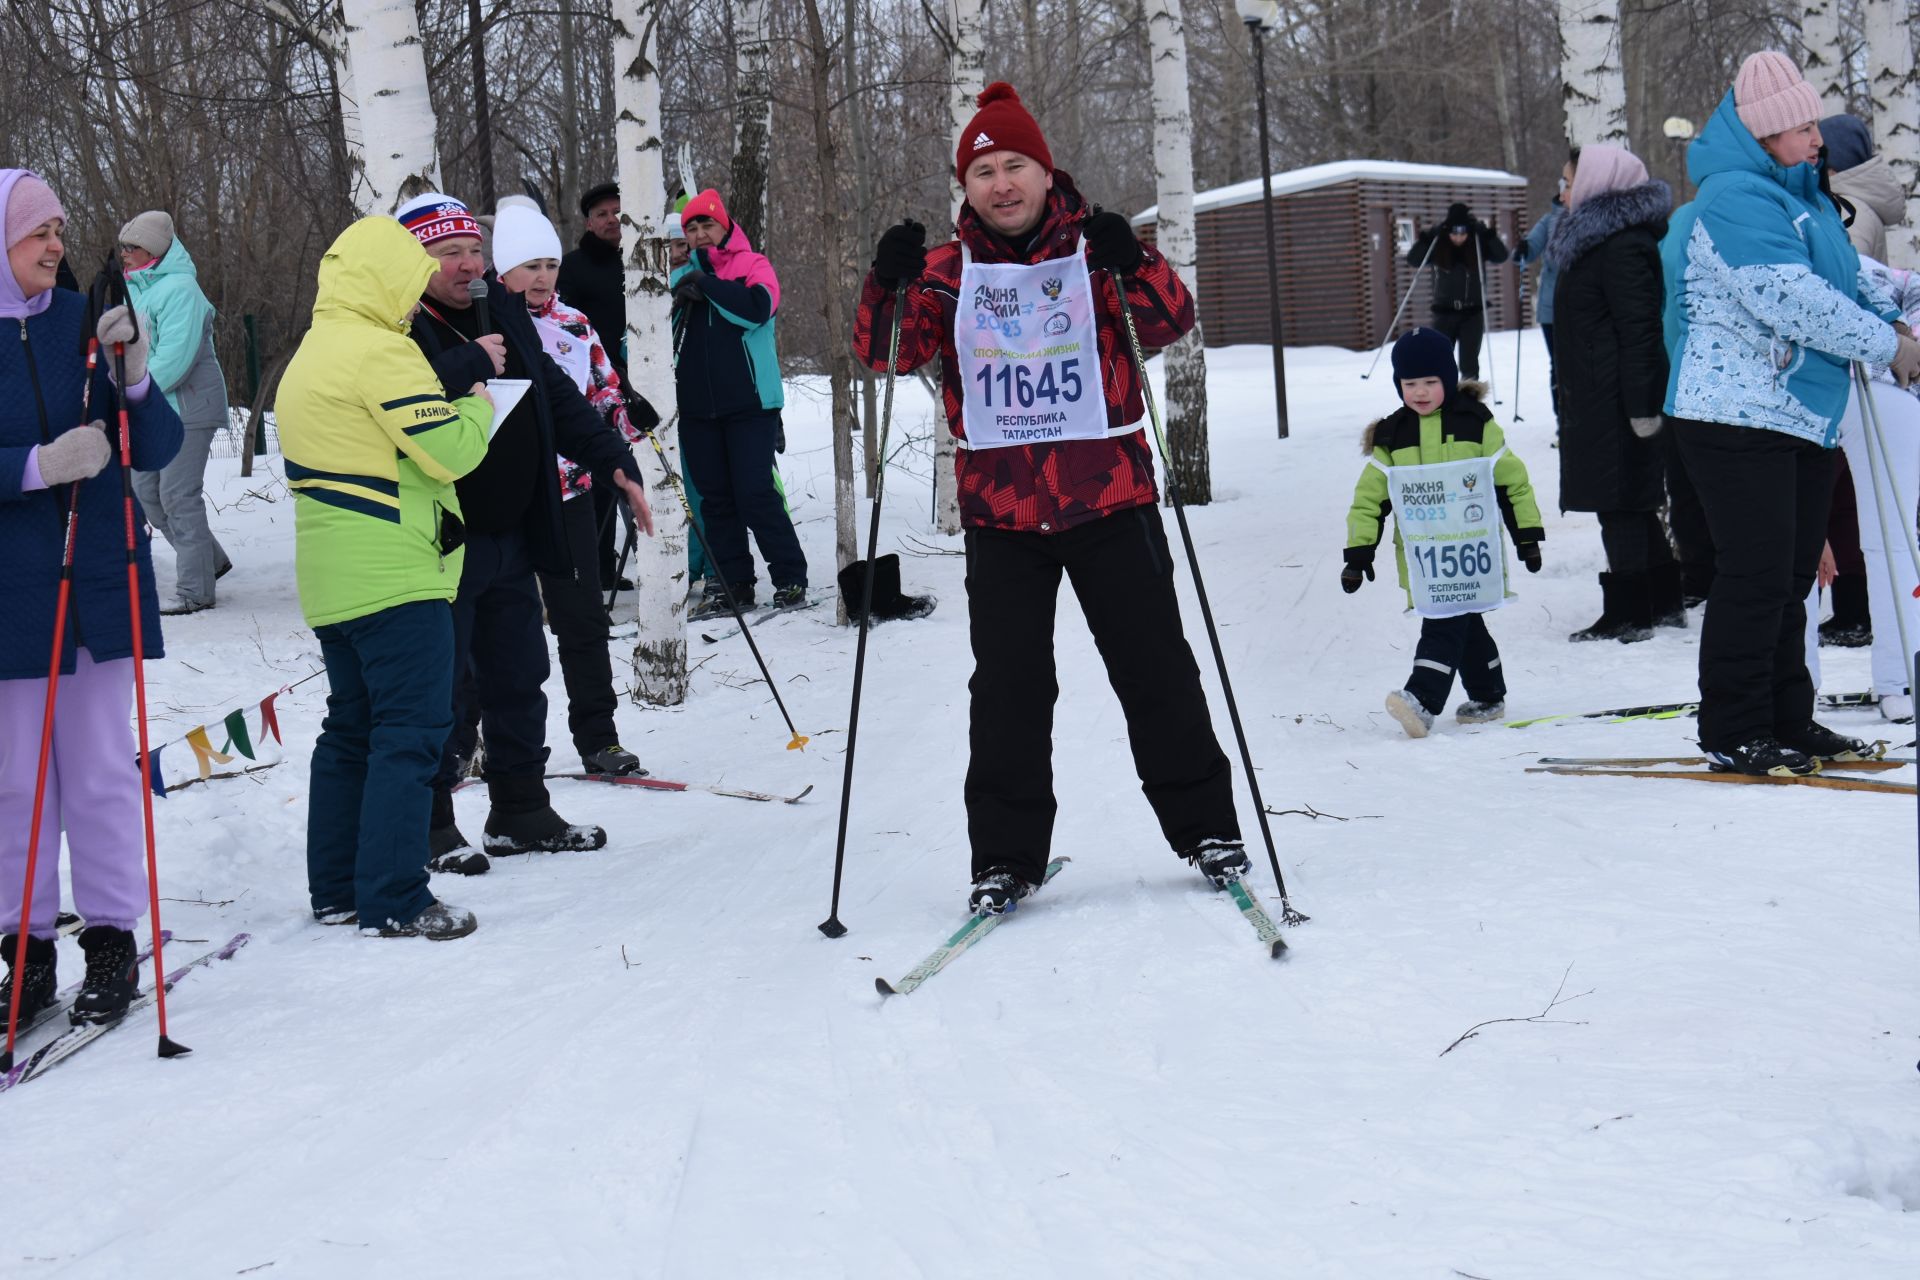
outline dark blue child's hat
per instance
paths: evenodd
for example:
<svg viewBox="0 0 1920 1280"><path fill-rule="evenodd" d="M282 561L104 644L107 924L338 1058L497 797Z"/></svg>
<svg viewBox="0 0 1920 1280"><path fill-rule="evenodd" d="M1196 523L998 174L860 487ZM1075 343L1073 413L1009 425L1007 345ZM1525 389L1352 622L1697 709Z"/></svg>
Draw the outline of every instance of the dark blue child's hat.
<svg viewBox="0 0 1920 1280"><path fill-rule="evenodd" d="M1427 327L1417 327L1401 337L1392 348L1392 364L1397 388L1402 379L1433 377L1441 379L1449 398L1455 393L1458 381L1458 372L1452 340L1434 329Z"/></svg>

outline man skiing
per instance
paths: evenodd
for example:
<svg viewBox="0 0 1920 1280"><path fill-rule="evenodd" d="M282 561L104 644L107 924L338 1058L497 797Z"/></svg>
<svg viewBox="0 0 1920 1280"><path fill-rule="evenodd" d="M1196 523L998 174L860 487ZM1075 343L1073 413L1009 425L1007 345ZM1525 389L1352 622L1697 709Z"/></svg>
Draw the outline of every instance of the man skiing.
<svg viewBox="0 0 1920 1280"><path fill-rule="evenodd" d="M1126 353L1121 281L1143 343L1168 347L1194 324L1194 299L1162 256L1138 241L1123 215L1090 209L1067 173L1054 167L1045 137L1010 85L995 82L978 97L979 111L960 135L955 168L967 196L956 219L957 239L927 250L923 226L907 221L885 231L860 296L854 344L859 359L885 370L892 327L899 323L898 373L941 357L944 406L954 438L975 669L970 685L970 762L965 786L976 914L1003 913L1044 880L1056 807L1052 786L1053 618L1062 573L1070 580L1125 712L1137 774L1171 847L1220 888L1245 875L1248 865L1233 804L1231 768L1214 734L1194 658L1181 629L1168 544L1159 516L1138 373Z"/></svg>

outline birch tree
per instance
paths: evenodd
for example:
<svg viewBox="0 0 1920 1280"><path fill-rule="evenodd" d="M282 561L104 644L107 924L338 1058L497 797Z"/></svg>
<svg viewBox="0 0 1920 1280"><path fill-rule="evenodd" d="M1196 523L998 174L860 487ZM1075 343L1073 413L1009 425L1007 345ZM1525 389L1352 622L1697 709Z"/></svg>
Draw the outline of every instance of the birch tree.
<svg viewBox="0 0 1920 1280"><path fill-rule="evenodd" d="M410 0L341 0L346 67L339 77L342 95L351 93L354 122L346 130L355 169L353 201L362 214L387 213L411 195L439 187L439 166L435 142L437 122L431 99L414 3Z"/></svg>
<svg viewBox="0 0 1920 1280"><path fill-rule="evenodd" d="M977 110L977 99L985 86L985 57L983 0L949 0L947 38L949 53L951 131L946 155L950 157L957 151L961 133ZM936 399L934 442L935 513L938 530L952 535L960 530L954 438ZM956 217L965 194L956 176L950 183L949 204Z"/></svg>
<svg viewBox="0 0 1920 1280"><path fill-rule="evenodd" d="M1193 205L1192 127L1185 32L1180 0L1143 0L1142 11L1148 28L1152 83L1154 165L1158 200L1155 242L1173 270L1197 292L1197 244ZM1211 501L1210 467L1207 428L1206 363L1201 329L1196 319L1195 327L1165 352L1165 415L1169 463L1186 503L1200 506Z"/></svg>
<svg viewBox="0 0 1920 1280"><path fill-rule="evenodd" d="M1801 0L1799 20L1802 50L1801 62L1804 76L1825 101L1843 110L1848 100L1849 75L1847 65L1842 6L1843 0Z"/></svg>
<svg viewBox="0 0 1920 1280"><path fill-rule="evenodd" d="M1862 0L1862 16L1867 48L1868 90L1871 99L1875 140L1890 169L1906 191L1906 215L1902 225L1887 228L1890 265L1911 269L1920 266L1920 99L1916 99L1915 61L1909 28L1907 0Z"/></svg>
<svg viewBox="0 0 1920 1280"><path fill-rule="evenodd" d="M1628 146L1625 83L1620 60L1620 0L1559 0L1558 11L1566 134L1570 145L1585 146L1600 143Z"/></svg>
<svg viewBox="0 0 1920 1280"><path fill-rule="evenodd" d="M656 55L664 0L615 0L613 10L617 175L622 194L621 249L625 265L626 341L629 380L662 416L655 435L667 455L663 466L650 444L637 447L656 519L656 537L636 539L634 572L638 633L632 659L635 702L664 706L682 704L689 690L684 612L686 561L685 513L677 489L677 408L665 224L665 148L661 135L661 97Z"/></svg>
<svg viewBox="0 0 1920 1280"><path fill-rule="evenodd" d="M734 129L735 147L727 196L728 208L736 223L744 228L758 250L768 252L767 235L769 227L768 174L772 118L772 48L770 40L771 0L736 0L735 25L737 70Z"/></svg>

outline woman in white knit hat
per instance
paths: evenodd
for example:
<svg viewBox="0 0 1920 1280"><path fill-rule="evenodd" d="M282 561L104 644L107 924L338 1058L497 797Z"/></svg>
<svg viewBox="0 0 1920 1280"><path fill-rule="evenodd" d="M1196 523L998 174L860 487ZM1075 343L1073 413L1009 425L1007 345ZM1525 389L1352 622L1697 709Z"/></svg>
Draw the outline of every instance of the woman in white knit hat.
<svg viewBox="0 0 1920 1280"><path fill-rule="evenodd" d="M596 571L598 532L594 503L586 497L594 483L590 471L564 458L557 458L562 496L562 521L579 575L573 579L540 573L540 587L549 625L555 636L568 699L570 732L587 772L615 774L640 772L640 760L620 744L614 717L617 704L610 663L608 619ZM555 291L562 253L560 238L549 220L533 206L502 201L492 228L493 267L507 290L522 295L547 354L570 376L590 403L630 442L639 442L642 431L632 422L620 379L601 340L583 312L564 304ZM642 398L634 402L648 430L659 420Z"/></svg>
<svg viewBox="0 0 1920 1280"><path fill-rule="evenodd" d="M1818 569L1831 495L1839 421L1848 402L1851 361L1890 367L1903 386L1920 376L1920 350L1891 299L1865 276L1835 207L1818 189L1821 100L1787 56L1771 51L1752 55L1687 156L1698 197L1676 213L1662 247L1671 370L1664 409L1703 504L1716 548L1717 571L1702 627L1699 744L1720 766L1750 773L1809 773L1824 759L1851 758L1867 748L1812 721L1814 693L1803 649L1804 601Z"/></svg>

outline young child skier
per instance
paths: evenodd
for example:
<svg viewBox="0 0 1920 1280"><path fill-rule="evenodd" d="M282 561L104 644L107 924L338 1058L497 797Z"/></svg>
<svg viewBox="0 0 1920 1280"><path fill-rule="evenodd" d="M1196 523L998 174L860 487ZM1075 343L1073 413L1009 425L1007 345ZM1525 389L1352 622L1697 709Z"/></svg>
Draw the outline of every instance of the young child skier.
<svg viewBox="0 0 1920 1280"><path fill-rule="evenodd" d="M1527 571L1539 572L1544 529L1523 462L1507 449L1502 429L1482 402L1482 385L1460 382L1450 339L1425 326L1400 337L1391 358L1402 408L1369 426L1362 441L1369 459L1355 487L1340 585L1349 595L1374 576L1373 561L1388 510L1392 510L1399 581L1423 623L1412 671L1404 687L1387 695L1386 708L1414 739L1426 736L1444 706L1457 671L1468 696L1455 713L1461 724L1494 721L1504 716L1505 685L1498 652L1481 615L1505 604L1505 559L1500 530L1503 519Z"/></svg>

